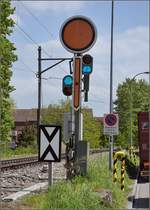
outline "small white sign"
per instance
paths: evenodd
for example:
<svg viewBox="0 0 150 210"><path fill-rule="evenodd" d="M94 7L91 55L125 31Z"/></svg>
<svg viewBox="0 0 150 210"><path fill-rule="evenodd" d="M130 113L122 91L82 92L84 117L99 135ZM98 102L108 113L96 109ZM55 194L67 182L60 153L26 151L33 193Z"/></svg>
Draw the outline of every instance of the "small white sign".
<svg viewBox="0 0 150 210"><path fill-rule="evenodd" d="M61 148L61 128L60 126L44 125L40 125L39 128L40 135L39 144L39 161L56 162L60 162Z"/></svg>
<svg viewBox="0 0 150 210"><path fill-rule="evenodd" d="M104 126L104 135L108 135L110 136L114 135L118 135L119 131L119 127L118 129L119 125L118 126L119 122L119 119L118 114L109 113L111 114L106 114L105 113L103 122Z"/></svg>

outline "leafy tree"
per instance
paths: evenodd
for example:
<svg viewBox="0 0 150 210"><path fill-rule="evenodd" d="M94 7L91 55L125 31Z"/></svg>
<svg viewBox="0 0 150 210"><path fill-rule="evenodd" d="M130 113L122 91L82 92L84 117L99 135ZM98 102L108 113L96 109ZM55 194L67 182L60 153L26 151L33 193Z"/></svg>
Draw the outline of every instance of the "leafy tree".
<svg viewBox="0 0 150 210"><path fill-rule="evenodd" d="M94 148L99 147L100 133L102 133L102 127L100 123L94 118L93 117L91 110L87 106L85 109L85 106L82 110L83 116L83 139L88 141L90 142L90 146ZM61 103L59 104L50 105L42 110L42 123L49 124L54 124L61 125L63 129L63 123L64 117L63 119L64 112L70 112L70 101L61 101Z"/></svg>
<svg viewBox="0 0 150 210"><path fill-rule="evenodd" d="M50 105L46 108L43 108L42 111L42 123L47 124L59 125L62 126L62 132L63 130L64 113L66 112L69 112L70 110L70 103L69 99L66 101L61 100L59 104L48 104ZM63 135L62 136L63 138Z"/></svg>
<svg viewBox="0 0 150 210"><path fill-rule="evenodd" d="M63 126L63 116L64 112L69 112L70 110L70 103L69 99L68 101L62 101L64 100L60 101L60 104L50 104L47 108L43 108L42 111L42 123L49 124L54 124Z"/></svg>
<svg viewBox="0 0 150 210"><path fill-rule="evenodd" d="M89 142L90 142L90 147L94 148L98 148L99 146L100 132L101 126L100 128L100 124L95 118L94 119L92 114L88 108L83 108L82 112L83 114L83 139Z"/></svg>
<svg viewBox="0 0 150 210"><path fill-rule="evenodd" d="M132 115L132 128L133 144L136 145L138 144L137 138L138 140L137 129L138 129L137 124L137 113L141 111L148 111L149 103L149 88L148 83L144 80L138 80L138 81L127 78L126 81L121 84L119 84L117 91L117 100L114 102L115 106L115 110L119 115L119 129L120 133L116 139L115 141L117 145L126 146L130 145L130 137L131 127L130 123L131 117Z"/></svg>
<svg viewBox="0 0 150 210"><path fill-rule="evenodd" d="M15 49L14 44L9 41L8 36L12 33L12 29L14 25L14 21L10 17L10 15L14 13L14 9L12 8L11 7L11 1L9 0L1 0L0 3L0 113L1 120L0 125L1 137L3 141L5 141L9 140L10 132L13 125L12 112L12 103L10 99L10 94L14 89L14 87L10 85L10 82L12 74L11 67L12 67L12 63L18 59L14 53Z"/></svg>
<svg viewBox="0 0 150 210"><path fill-rule="evenodd" d="M36 145L36 131L35 126L27 125L29 126L25 126L22 130L22 132L19 137L19 142L21 146L25 147L29 146Z"/></svg>
<svg viewBox="0 0 150 210"><path fill-rule="evenodd" d="M103 134L103 125L101 122L100 127L100 132L101 130L100 134L99 143L100 148L108 148L109 144L109 137L108 136Z"/></svg>

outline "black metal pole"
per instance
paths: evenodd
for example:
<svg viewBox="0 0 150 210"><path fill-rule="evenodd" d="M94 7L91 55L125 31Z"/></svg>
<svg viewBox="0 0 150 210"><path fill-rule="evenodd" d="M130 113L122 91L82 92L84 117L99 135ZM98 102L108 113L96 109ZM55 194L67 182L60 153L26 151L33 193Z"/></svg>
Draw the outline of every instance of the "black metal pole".
<svg viewBox="0 0 150 210"><path fill-rule="evenodd" d="M112 0L112 5L111 20L111 47L110 62L110 113L114 112L113 111L113 102L112 98L113 94L113 21L114 23L113 19L115 18L113 18L114 14L113 16L114 10L114 1Z"/></svg>
<svg viewBox="0 0 150 210"><path fill-rule="evenodd" d="M37 117L37 142L39 145L39 136L40 138L39 134L40 136L39 131L40 120L41 110L41 46L39 46L38 49L38 102Z"/></svg>
<svg viewBox="0 0 150 210"><path fill-rule="evenodd" d="M112 0L112 5L111 20L111 47L110 62L110 113L113 113L113 98L112 100L113 94L113 32L114 16L114 0ZM109 169L112 170L113 162L113 136L112 134L109 138Z"/></svg>
<svg viewBox="0 0 150 210"><path fill-rule="evenodd" d="M148 88L149 92L149 108L148 112L149 114L148 114L149 128L149 149L150 147L150 69L149 70L149 90ZM149 154L149 163L150 161L150 153ZM149 174L149 181L150 179L150 172ZM149 172L150 170L150 165L149 167ZM150 151L150 149L149 150Z"/></svg>

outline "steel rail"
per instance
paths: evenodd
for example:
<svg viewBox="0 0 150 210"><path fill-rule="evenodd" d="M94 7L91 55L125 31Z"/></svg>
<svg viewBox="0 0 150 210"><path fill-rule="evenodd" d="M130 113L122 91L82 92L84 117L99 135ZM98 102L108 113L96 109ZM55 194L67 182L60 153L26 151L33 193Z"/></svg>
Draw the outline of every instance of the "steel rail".
<svg viewBox="0 0 150 210"><path fill-rule="evenodd" d="M1 160L1 170L7 170L11 168L23 167L24 166L34 164L38 164L43 162L39 161L38 160L38 156L33 155L35 156L22 157L9 159L5 159ZM109 152L109 149L91 149L90 152L90 154L100 153ZM61 155L61 159L65 159L65 153L62 153Z"/></svg>

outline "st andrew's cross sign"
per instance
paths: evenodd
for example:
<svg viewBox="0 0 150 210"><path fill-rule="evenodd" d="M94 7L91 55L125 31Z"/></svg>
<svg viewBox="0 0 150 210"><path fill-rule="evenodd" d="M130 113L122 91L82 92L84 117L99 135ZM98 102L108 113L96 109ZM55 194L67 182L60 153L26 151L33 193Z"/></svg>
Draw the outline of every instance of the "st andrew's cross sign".
<svg viewBox="0 0 150 210"><path fill-rule="evenodd" d="M39 161L54 162L60 162L61 158L60 159L61 153L61 126L49 125L40 125L39 128L40 137L39 142Z"/></svg>

